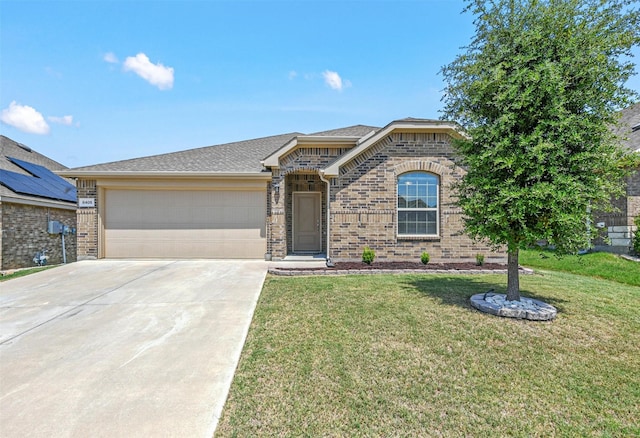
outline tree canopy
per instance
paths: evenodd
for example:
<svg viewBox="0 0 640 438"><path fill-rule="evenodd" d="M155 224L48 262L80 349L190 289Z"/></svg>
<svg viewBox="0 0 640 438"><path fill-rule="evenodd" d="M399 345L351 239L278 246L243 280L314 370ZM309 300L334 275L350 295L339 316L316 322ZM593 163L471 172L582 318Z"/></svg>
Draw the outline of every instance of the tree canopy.
<svg viewBox="0 0 640 438"><path fill-rule="evenodd" d="M621 165L626 155L611 130L619 110L632 103L638 95L624 85L634 73L631 48L640 43L640 12L635 1L565 0L469 0L465 11L475 15L475 36L463 53L441 70L446 83L444 116L460 123L469 132L469 139L456 142L467 173L457 188L458 202L464 213L466 230L471 236L507 248L509 263L507 299L519 299L518 250L545 239L560 251L573 252L589 245L588 211L609 210L611 197L623 194L623 178L628 169Z"/></svg>

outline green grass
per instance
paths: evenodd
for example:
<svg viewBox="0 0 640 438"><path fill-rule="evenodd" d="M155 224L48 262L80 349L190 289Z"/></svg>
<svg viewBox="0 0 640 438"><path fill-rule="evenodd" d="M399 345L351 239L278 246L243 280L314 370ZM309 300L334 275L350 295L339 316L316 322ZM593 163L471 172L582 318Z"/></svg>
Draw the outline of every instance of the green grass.
<svg viewBox="0 0 640 438"><path fill-rule="evenodd" d="M552 272L521 277L522 295L540 298L558 307L560 313L554 322L534 322L505 319L477 312L468 305L470 295L493 288L504 293L507 277L500 275L472 276L400 275L289 278L273 277L267 278L216 435L221 437L238 436L640 436L640 288L566 273Z"/></svg>
<svg viewBox="0 0 640 438"><path fill-rule="evenodd" d="M10 274L0 276L0 282L1 282L28 275L38 272L56 267L57 266L41 266L43 267L38 267L26 269L22 269L14 272Z"/></svg>
<svg viewBox="0 0 640 438"><path fill-rule="evenodd" d="M601 252L567 256L559 258L551 251L537 250L520 251L519 261L521 265L534 268L566 272L606 279L629 285L640 286L640 263L624 259L618 256L612 254Z"/></svg>

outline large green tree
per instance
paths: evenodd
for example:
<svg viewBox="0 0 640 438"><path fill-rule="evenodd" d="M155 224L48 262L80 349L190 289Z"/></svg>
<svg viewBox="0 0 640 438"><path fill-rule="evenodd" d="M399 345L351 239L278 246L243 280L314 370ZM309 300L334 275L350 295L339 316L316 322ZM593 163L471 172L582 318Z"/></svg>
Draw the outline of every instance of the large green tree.
<svg viewBox="0 0 640 438"><path fill-rule="evenodd" d="M572 252L589 245L589 212L610 208L610 197L622 194L625 169L621 164L624 153L610 128L616 121L617 111L630 104L638 95L624 85L635 72L630 49L640 43L640 14L637 1L561 0L469 0L464 12L474 13L475 36L462 54L441 70L446 83L444 116L459 122L469 132L469 139L457 142L459 153L468 172L457 187L459 205L464 212L466 231L474 238L487 240L494 245L506 247L508 254L508 276L507 299L520 300L518 264L518 250L545 239L561 252Z"/></svg>

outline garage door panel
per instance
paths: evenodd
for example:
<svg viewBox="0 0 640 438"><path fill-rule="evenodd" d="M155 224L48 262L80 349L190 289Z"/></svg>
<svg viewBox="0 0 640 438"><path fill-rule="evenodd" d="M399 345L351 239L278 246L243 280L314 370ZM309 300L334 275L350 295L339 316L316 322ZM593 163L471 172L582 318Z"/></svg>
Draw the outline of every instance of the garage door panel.
<svg viewBox="0 0 640 438"><path fill-rule="evenodd" d="M207 242L196 240L177 241L173 240L159 240L147 241L136 239L122 239L118 244L112 247L108 257L113 258L214 258L211 253L227 254L224 258L248 259L257 258L256 254L261 254L260 258L264 256L266 245L258 240L227 240Z"/></svg>
<svg viewBox="0 0 640 438"><path fill-rule="evenodd" d="M155 190L112 190L105 191L105 256L113 258L262 258L266 250L266 192L256 191L177 191Z"/></svg>
<svg viewBox="0 0 640 438"><path fill-rule="evenodd" d="M113 229L108 230L109 236L113 239L126 239L153 242L154 240L175 241L179 242L189 240L206 242L215 241L222 241L227 239L240 240L249 240L264 237L259 229L245 229L237 228L232 230L233 236L229 235L229 229L148 229L143 230Z"/></svg>

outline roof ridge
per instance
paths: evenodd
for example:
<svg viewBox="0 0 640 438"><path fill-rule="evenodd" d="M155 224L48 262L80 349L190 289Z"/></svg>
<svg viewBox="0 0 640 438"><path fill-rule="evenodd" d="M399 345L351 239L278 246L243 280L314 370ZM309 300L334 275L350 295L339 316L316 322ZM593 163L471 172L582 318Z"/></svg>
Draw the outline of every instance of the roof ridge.
<svg viewBox="0 0 640 438"><path fill-rule="evenodd" d="M361 137L372 131L380 130L380 127L373 126L361 124L354 125L343 127L327 130L315 132L307 135L312 136L320 136L343 135L348 135L351 133L357 137Z"/></svg>

